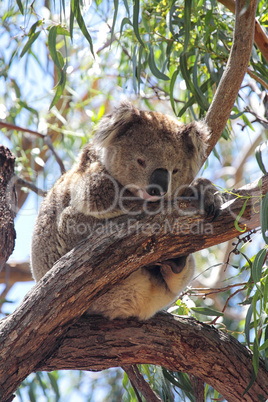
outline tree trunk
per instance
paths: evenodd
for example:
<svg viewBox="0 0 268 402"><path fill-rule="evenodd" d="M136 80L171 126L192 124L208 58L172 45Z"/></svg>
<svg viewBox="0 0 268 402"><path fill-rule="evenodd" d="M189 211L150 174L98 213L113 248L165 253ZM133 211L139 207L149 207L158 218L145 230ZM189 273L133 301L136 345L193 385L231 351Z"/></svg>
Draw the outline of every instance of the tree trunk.
<svg viewBox="0 0 268 402"><path fill-rule="evenodd" d="M141 266L185 254L223 242L240 234L233 224L246 201L242 196L226 204L216 223L205 219L199 215L179 216L180 208L185 212L192 210L189 202L181 202L168 213L140 214L135 222L129 220L129 216L121 217L111 222L115 226L107 227L104 233L92 237L90 243L86 239L71 251L60 259L48 273L33 287L17 310L0 323L0 341L1 345L0 360L0 394L3 401L11 400L11 396L26 376L37 369L59 346L66 331L88 308L95 299L108 291L111 287ZM243 228L246 223L248 230L259 226L259 212L261 196L268 191L268 175L263 177L261 190L257 182L243 189L240 194L249 197L247 205L239 224ZM214 346L215 367L223 365L217 355L218 343ZM193 346L189 355L189 365L190 367L196 345L193 340ZM239 372L234 374L238 384L243 383ZM144 352L146 357L147 344L144 337ZM97 341L101 344L106 340L100 336ZM209 372L213 381L213 371ZM229 386L223 380L223 386ZM169 325L165 328L168 334ZM135 342L132 349L135 353ZM211 381L207 377L205 382ZM157 208L156 204L151 208Z"/></svg>
<svg viewBox="0 0 268 402"><path fill-rule="evenodd" d="M15 157L10 151L10 150L2 145L0 145L0 270L2 269L10 255L12 254L15 244L16 233L14 227L14 222L16 203L16 195L14 186L12 183L12 178L14 175L14 171Z"/></svg>

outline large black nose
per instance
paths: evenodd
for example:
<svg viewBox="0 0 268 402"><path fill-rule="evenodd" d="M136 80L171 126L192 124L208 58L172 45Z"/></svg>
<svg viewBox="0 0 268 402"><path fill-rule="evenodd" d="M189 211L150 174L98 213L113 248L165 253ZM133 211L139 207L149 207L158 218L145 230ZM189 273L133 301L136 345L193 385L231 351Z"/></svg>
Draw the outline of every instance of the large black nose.
<svg viewBox="0 0 268 402"><path fill-rule="evenodd" d="M169 174L168 170L160 168L161 169L156 169L152 174L150 178L149 184L146 189L147 193L152 196L162 196L166 194L168 190L169 180Z"/></svg>

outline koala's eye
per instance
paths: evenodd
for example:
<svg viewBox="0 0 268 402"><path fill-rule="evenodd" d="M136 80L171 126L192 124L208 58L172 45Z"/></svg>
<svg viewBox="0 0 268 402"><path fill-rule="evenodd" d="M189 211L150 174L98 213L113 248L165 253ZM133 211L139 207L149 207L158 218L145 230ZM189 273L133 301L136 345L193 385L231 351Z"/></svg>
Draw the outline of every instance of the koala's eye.
<svg viewBox="0 0 268 402"><path fill-rule="evenodd" d="M138 157L137 162L141 167L145 168L146 167L146 163L145 160L144 160L140 158L139 159Z"/></svg>
<svg viewBox="0 0 268 402"><path fill-rule="evenodd" d="M177 168L175 169L174 169L172 173L175 174L179 171L178 170Z"/></svg>

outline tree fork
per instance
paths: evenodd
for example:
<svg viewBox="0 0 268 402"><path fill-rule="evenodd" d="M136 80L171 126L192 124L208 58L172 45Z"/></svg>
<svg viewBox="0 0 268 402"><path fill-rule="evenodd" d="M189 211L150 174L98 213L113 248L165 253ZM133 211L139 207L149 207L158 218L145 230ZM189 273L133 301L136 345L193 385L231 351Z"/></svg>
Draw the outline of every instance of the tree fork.
<svg viewBox="0 0 268 402"><path fill-rule="evenodd" d="M114 285L125 278L139 267L165 259L187 254L222 242L241 234L234 226L234 221L244 205L245 197L249 197L244 213L239 222L241 226L247 225L247 230L259 227L259 212L262 195L268 191L268 175L264 175L260 189L259 180L244 188L238 193L240 197L233 200L225 205L220 216L216 222L207 221L200 215L178 217L177 211L172 211L168 216L170 225L175 228L173 232L167 231L165 225L166 216L160 214L152 215L144 214L137 217L138 228L134 225L128 226L128 216L117 218L121 229L108 230L100 235L94 234L90 242L86 239L59 260L49 272L33 287L17 310L0 323L0 342L1 346L0 359L0 400L5 401L12 400L12 394L27 375L37 370L41 363L54 353L62 342L62 338L69 328L88 308L95 299L105 293ZM207 234L201 233L192 236L191 231L192 225L199 224L204 222L214 229ZM140 230L141 224L148 229L159 228L157 233L151 233L147 230ZM179 207L184 210L190 204L186 202L180 202ZM183 235L177 222L184 227ZM220 364L216 353L215 364ZM103 338L100 337L98 342L102 343ZM214 353L218 349L215 345ZM210 383L208 377L205 382Z"/></svg>

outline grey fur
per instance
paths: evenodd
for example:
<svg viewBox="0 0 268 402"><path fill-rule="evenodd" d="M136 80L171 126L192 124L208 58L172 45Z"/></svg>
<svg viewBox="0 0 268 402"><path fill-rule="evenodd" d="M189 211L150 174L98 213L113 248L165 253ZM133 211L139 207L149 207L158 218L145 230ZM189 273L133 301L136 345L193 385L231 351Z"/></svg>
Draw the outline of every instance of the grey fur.
<svg viewBox="0 0 268 402"><path fill-rule="evenodd" d="M88 236L93 228L104 223L105 221L134 210L136 206L142 206L144 201L157 201L157 197L150 196L147 191L151 174L157 169L168 170L170 179L165 197L169 199L181 193L180 188L186 183L192 182L199 169L206 148L205 140L210 133L203 122L195 122L185 125L170 117L160 113L140 111L128 102L124 102L111 114L103 118L95 134L92 144L88 144L82 151L78 161L71 170L61 177L47 195L40 208L33 235L31 254L31 267L34 278L38 281L53 265L60 257L72 249L79 241ZM194 272L194 263L191 255L184 260L185 266L175 271L174 264L167 261L155 267L142 267L93 303L90 312L102 314L109 318L136 316L140 319L147 319L171 303L192 279ZM129 197L121 208L122 194ZM214 203L213 189L209 194L210 203ZM126 186L126 191L122 192Z"/></svg>

